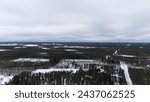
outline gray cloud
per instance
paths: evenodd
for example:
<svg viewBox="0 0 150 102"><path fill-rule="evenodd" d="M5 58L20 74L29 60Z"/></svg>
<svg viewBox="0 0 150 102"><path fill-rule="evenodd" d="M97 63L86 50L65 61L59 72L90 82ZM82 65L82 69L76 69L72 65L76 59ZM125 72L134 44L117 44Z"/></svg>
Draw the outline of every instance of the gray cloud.
<svg viewBox="0 0 150 102"><path fill-rule="evenodd" d="M142 0L88 0L90 1L84 0L0 0L0 35L1 41L127 41L150 42L150 14L148 13L150 10L150 1L148 0L140 1Z"/></svg>

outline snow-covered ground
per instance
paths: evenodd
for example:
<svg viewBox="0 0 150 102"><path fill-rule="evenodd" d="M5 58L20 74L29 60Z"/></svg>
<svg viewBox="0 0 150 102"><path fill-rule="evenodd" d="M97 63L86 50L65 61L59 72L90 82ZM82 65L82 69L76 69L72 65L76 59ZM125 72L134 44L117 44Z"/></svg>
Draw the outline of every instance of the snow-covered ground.
<svg viewBox="0 0 150 102"><path fill-rule="evenodd" d="M49 48L43 47L40 48L44 50L49 50Z"/></svg>
<svg viewBox="0 0 150 102"><path fill-rule="evenodd" d="M66 68L67 69L58 68L60 69L56 68L51 68L47 69L38 69L32 72L33 73L45 73L56 72L60 72L64 71L67 72L71 72L76 73L76 71L80 70L78 69L74 69Z"/></svg>
<svg viewBox="0 0 150 102"><path fill-rule="evenodd" d="M17 46L19 47L15 47L13 48L18 49L27 48L25 47L21 47Z"/></svg>
<svg viewBox="0 0 150 102"><path fill-rule="evenodd" d="M17 46L19 44L15 43L2 43L4 44L0 44L0 46Z"/></svg>
<svg viewBox="0 0 150 102"><path fill-rule="evenodd" d="M61 62L56 65L57 67L64 66L73 66L74 63L78 65L85 66L83 65L95 64L99 64L97 65L101 64L105 64L99 60L87 59L64 59L60 61Z"/></svg>
<svg viewBox="0 0 150 102"><path fill-rule="evenodd" d="M123 55L119 54L118 55L118 50L114 50L116 51L111 55L116 56L127 57L131 58L132 57L137 57L133 55L129 55L121 54Z"/></svg>
<svg viewBox="0 0 150 102"><path fill-rule="evenodd" d="M90 68L91 63L93 65L98 69L100 70L99 73L107 72L106 71L103 66L106 65L112 66L116 66L116 69L114 69L114 73L110 74L113 75L111 76L116 78L116 82L113 83L115 84L119 84L119 80L120 74L119 76L119 71L121 68L124 72L125 78L128 85L132 85L132 81L129 74L128 69L128 65L123 62L120 62L120 64L111 64L105 63L100 60L88 59L62 59L59 63L52 67L45 69L37 69L33 71L32 69L31 73L34 74L38 73L42 73L45 74L43 73L59 72L70 72L75 73L81 69L85 71L88 71ZM31 58L30 58L20 58L12 61L17 62L46 62L50 60L48 59ZM3 85L13 79L13 75L10 75L0 74L0 84ZM19 74L18 72L16 75Z"/></svg>
<svg viewBox="0 0 150 102"><path fill-rule="evenodd" d="M45 52L41 52L40 54L43 55L47 55L49 53Z"/></svg>
<svg viewBox="0 0 150 102"><path fill-rule="evenodd" d="M90 63L88 64L92 63L94 64L95 63L99 63L100 61L99 60L89 59L64 59L60 61L69 62L79 62Z"/></svg>
<svg viewBox="0 0 150 102"><path fill-rule="evenodd" d="M132 58L137 56L131 55L115 55L117 56L126 57L131 57L129 58L133 57Z"/></svg>
<svg viewBox="0 0 150 102"><path fill-rule="evenodd" d="M13 60L13 62L49 62L49 59L36 58L21 58Z"/></svg>
<svg viewBox="0 0 150 102"><path fill-rule="evenodd" d="M128 65L124 63L126 62L121 62L120 60L120 66L121 68L124 72L125 78L128 85L132 85L132 81L129 74L128 69Z"/></svg>
<svg viewBox="0 0 150 102"><path fill-rule="evenodd" d="M114 50L116 51L111 55L117 56L126 57L132 58L130 57L137 57L133 55L129 55L121 54L123 55L119 54L118 55L118 50Z"/></svg>
<svg viewBox="0 0 150 102"><path fill-rule="evenodd" d="M100 61L96 60L88 59L90 60L86 59L66 59L62 60L55 66L48 69L38 69L32 72L33 73L43 73L58 72L62 72L63 71L76 73L80 68L78 67L79 68L75 68L73 63L77 64L75 65L80 65L82 68L82 70L87 71L89 70L89 67L86 67L86 65L95 64L102 64ZM97 69L100 69L101 74L103 71L104 73L104 69L102 69L99 65L97 65Z"/></svg>
<svg viewBox="0 0 150 102"><path fill-rule="evenodd" d="M0 73L0 85L4 85L9 82L9 81L13 79L14 76L13 76L9 75L11 76L7 75L9 76L5 75L1 75Z"/></svg>
<svg viewBox="0 0 150 102"><path fill-rule="evenodd" d="M78 50L74 49L65 49L65 51L67 51L70 52L68 51L72 52L76 52Z"/></svg>
<svg viewBox="0 0 150 102"><path fill-rule="evenodd" d="M117 49L113 54L113 55L117 55L118 53Z"/></svg>
<svg viewBox="0 0 150 102"><path fill-rule="evenodd" d="M48 50L51 49L43 46L39 46L39 48L44 50Z"/></svg>
<svg viewBox="0 0 150 102"><path fill-rule="evenodd" d="M65 45L64 48L75 48L84 49L95 48L97 47L93 47L83 46L69 46Z"/></svg>
<svg viewBox="0 0 150 102"><path fill-rule="evenodd" d="M0 52L8 51L6 49L0 49Z"/></svg>
<svg viewBox="0 0 150 102"><path fill-rule="evenodd" d="M36 47L40 45L37 44L27 44L23 46L27 47Z"/></svg>

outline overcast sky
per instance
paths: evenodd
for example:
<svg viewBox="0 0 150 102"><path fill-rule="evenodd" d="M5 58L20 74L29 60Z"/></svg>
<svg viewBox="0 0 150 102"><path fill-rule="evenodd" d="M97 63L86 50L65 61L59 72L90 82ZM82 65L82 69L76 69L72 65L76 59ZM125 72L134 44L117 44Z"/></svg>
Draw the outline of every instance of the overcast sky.
<svg viewBox="0 0 150 102"><path fill-rule="evenodd" d="M113 42L111 41L120 42L150 42L150 0L0 0L0 41L84 41Z"/></svg>

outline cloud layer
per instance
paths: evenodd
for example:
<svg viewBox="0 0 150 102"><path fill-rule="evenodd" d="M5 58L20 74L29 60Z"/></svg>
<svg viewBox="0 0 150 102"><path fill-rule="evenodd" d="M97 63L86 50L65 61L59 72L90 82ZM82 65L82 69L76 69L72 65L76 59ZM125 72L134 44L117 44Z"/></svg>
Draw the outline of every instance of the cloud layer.
<svg viewBox="0 0 150 102"><path fill-rule="evenodd" d="M150 42L150 13L149 15L150 7L150 1L148 0L101 0L43 0L0 0L0 41L97 41L102 42L104 41L109 42L113 41L118 42Z"/></svg>

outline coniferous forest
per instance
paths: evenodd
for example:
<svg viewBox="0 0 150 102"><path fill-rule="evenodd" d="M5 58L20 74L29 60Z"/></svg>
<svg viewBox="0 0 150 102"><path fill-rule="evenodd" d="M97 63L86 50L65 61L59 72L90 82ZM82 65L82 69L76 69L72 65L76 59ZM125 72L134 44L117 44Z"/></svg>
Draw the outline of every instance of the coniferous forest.
<svg viewBox="0 0 150 102"><path fill-rule="evenodd" d="M139 85L150 85L150 43L70 43L55 43L51 42L47 43L46 42L40 43L29 43L31 42L25 43L9 43L0 43L0 85L7 85L124 85L128 84ZM128 81L126 77L130 78Z"/></svg>

